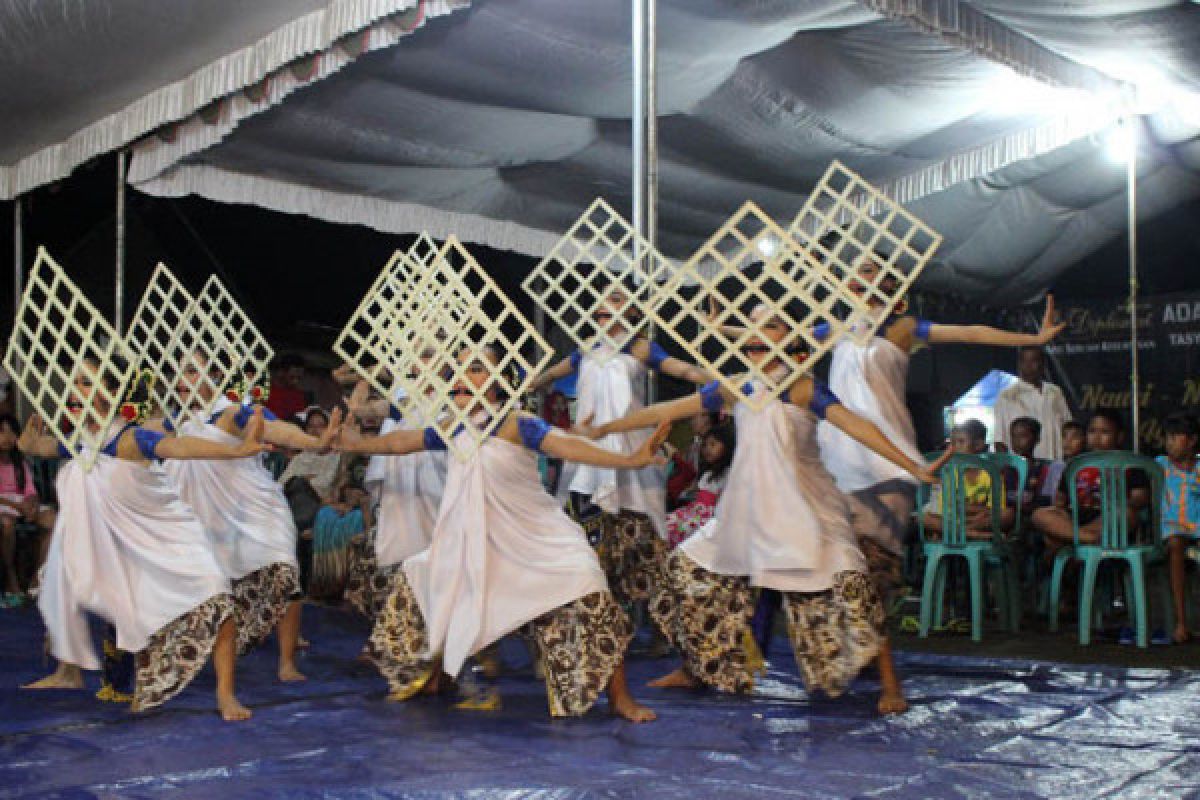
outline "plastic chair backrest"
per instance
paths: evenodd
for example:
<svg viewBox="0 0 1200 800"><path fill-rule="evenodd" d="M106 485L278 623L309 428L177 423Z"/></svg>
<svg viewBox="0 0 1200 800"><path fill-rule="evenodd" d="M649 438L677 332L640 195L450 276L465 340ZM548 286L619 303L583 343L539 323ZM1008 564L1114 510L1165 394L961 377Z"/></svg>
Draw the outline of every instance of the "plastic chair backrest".
<svg viewBox="0 0 1200 800"><path fill-rule="evenodd" d="M968 542L966 480L967 470L977 469L986 473L990 481L990 526L994 542L1002 538L1001 520L1004 492L1002 473L998 464L982 455L953 455L941 469L942 493L942 513L943 543L953 546L962 546Z"/></svg>
<svg viewBox="0 0 1200 800"><path fill-rule="evenodd" d="M921 541L926 541L924 519L925 507L929 503L932 486L924 483L917 483L914 507L919 536ZM924 460L928 463L932 463L942 455L942 451L930 451L923 453Z"/></svg>
<svg viewBox="0 0 1200 800"><path fill-rule="evenodd" d="M1130 470L1140 470L1149 478L1151 494L1148 510L1150 526L1156 541L1161 537L1161 505L1164 483L1162 469L1153 458L1125 451L1105 451L1081 454L1068 464L1065 471L1065 483L1070 499L1075 544L1079 546L1079 498L1075 487L1078 472L1092 467L1099 470L1102 526L1099 544L1105 549L1117 550L1129 547L1130 531L1127 500L1128 496L1127 477Z"/></svg>
<svg viewBox="0 0 1200 800"><path fill-rule="evenodd" d="M1022 518L1025 488L1027 482L1029 465L1025 458L1010 452L985 453L987 459L996 463L1000 466L1003 476L1003 471L1010 469L1016 473L1016 485L1017 489L1013 506L1015 512L1014 533L1019 534L1022 527Z"/></svg>

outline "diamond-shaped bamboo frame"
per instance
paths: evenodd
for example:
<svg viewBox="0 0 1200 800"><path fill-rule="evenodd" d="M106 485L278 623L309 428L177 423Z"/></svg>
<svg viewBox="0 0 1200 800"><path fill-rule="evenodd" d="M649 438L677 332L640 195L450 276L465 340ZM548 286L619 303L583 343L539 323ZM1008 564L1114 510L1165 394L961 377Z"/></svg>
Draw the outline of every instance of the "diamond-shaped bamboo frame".
<svg viewBox="0 0 1200 800"><path fill-rule="evenodd" d="M656 291L655 280L662 280L670 270L669 264L626 220L601 198L597 198L558 241L522 282L522 287L552 321L576 343L583 353L595 349L597 358L605 360L621 352L643 326ZM621 333L614 336L609 328L598 325L594 317L614 288L621 288L628 299L625 309L639 312L642 320L625 324ZM600 342L610 347L594 349Z"/></svg>
<svg viewBox="0 0 1200 800"><path fill-rule="evenodd" d="M757 412L773 400L833 346L844 327L835 310L841 296L822 271L782 228L753 203L746 201L660 288L651 307L651 315L658 326L675 340L698 366L712 373L727 389ZM775 343L762 334L762 324L774 318L781 319L787 332ZM741 351L750 342L767 346L768 355L756 363ZM741 389L748 377L760 381L765 390L746 397ZM750 315L759 304L767 311L757 323ZM817 337L817 325L828 325L830 335ZM801 347L807 354L802 361L791 352ZM710 320L710 301L716 303L716 320ZM763 369L775 361L781 368Z"/></svg>
<svg viewBox="0 0 1200 800"><path fill-rule="evenodd" d="M174 380L181 372L180 353L176 344L194 310L195 298L163 263L158 263L137 307L126 335L127 349L138 356L138 368L151 370L156 378L149 390L154 402L164 414L178 408L181 398L175 393Z"/></svg>
<svg viewBox="0 0 1200 800"><path fill-rule="evenodd" d="M535 377L553 360L553 350L459 241L453 236L448 238L414 293L422 300L423 313L411 314L406 324L408 348L398 371L399 379L425 420L437 420L448 449L460 460L468 460L487 438L490 429L479 426L473 415L482 411L497 424L513 411ZM485 360L490 375L481 386L475 388L465 376L474 359L458 357L464 351L479 353L487 346L495 349L499 362L494 365ZM461 408L455 401L451 391L461 383L470 398ZM486 396L493 387L500 391L496 402ZM432 361L418 363L422 353L433 353ZM513 382L507 376L514 371L518 377ZM470 435L458 436L460 429Z"/></svg>
<svg viewBox="0 0 1200 800"><path fill-rule="evenodd" d="M3 362L15 385L44 420L48 430L70 453L77 453L84 470L90 470L112 429L129 388L133 372L133 364L123 339L43 248L39 246L34 265L30 271ZM104 400L109 409L101 414L94 403L85 403L77 415L71 415L67 405L72 395L74 376L86 358L97 363L92 392ZM116 388L110 390L102 379L106 374L115 378Z"/></svg>
<svg viewBox="0 0 1200 800"><path fill-rule="evenodd" d="M346 363L354 367L381 396L390 398L394 392L397 373L405 345L403 331L404 321L411 308L408 298L423 280L429 263L438 256L439 248L428 234L422 233L407 251L396 250L373 283L335 341L333 351Z"/></svg>
<svg viewBox="0 0 1200 800"><path fill-rule="evenodd" d="M917 217L835 159L829 166L789 228L791 237L818 262L842 295L839 313L849 324L846 330L860 343L867 342L903 299L941 244L942 237ZM859 267L868 258L880 268L870 279L859 273Z"/></svg>
<svg viewBox="0 0 1200 800"><path fill-rule="evenodd" d="M269 366L275 355L274 350L248 315L216 275L211 275L196 298L195 313L205 318L209 329L227 345L235 359L239 359L240 376L236 374L224 388L236 383L251 387L265 380L269 373Z"/></svg>

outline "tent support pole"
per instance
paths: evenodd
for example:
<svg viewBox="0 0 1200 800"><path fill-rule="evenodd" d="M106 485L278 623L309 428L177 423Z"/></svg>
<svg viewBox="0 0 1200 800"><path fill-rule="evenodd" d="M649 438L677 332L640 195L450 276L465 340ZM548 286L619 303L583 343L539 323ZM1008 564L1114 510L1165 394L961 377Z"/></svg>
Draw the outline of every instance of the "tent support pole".
<svg viewBox="0 0 1200 800"><path fill-rule="evenodd" d="M631 45L633 81L632 138L631 144L632 164L633 226L638 235L646 240L652 247L656 247L658 155L657 143L656 30L656 0L632 0L632 41ZM657 391L656 378L652 374L647 381L647 400L651 403L655 402ZM652 324L647 333L653 339L655 332Z"/></svg>
<svg viewBox="0 0 1200 800"><path fill-rule="evenodd" d="M1138 337L1138 291L1137 240L1137 140L1135 137L1130 147L1127 165L1127 213L1128 245L1129 288L1131 391L1132 448L1134 452L1140 452L1140 391ZM1136 137L1135 118L1131 116L1125 120L1125 124L1130 126L1130 135Z"/></svg>
<svg viewBox="0 0 1200 800"><path fill-rule="evenodd" d="M116 183L116 210L115 277L114 328L118 334L123 334L125 275L126 229L125 181L127 160L127 151L118 151Z"/></svg>
<svg viewBox="0 0 1200 800"><path fill-rule="evenodd" d="M13 329L16 328L17 315L19 311L24 289L24 257L23 198L20 194L14 197L13 235L14 247L13 277L14 303L13 310L14 314ZM19 420L23 418L24 399L15 386L9 386L14 395L14 408Z"/></svg>

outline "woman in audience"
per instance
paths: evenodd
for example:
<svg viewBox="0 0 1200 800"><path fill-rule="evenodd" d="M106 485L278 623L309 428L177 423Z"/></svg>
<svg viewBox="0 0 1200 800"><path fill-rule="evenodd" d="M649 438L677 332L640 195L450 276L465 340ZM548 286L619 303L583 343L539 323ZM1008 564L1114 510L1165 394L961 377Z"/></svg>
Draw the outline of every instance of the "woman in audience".
<svg viewBox="0 0 1200 800"><path fill-rule="evenodd" d="M17 445L21 429L15 416L0 413L0 546L5 574L4 594L0 606L18 607L24 604L25 596L21 590L17 566L17 525L22 521L36 526L38 533L38 557L36 570L44 562L55 517L53 510L40 505L31 467ZM31 583L31 591L36 588L36 574Z"/></svg>

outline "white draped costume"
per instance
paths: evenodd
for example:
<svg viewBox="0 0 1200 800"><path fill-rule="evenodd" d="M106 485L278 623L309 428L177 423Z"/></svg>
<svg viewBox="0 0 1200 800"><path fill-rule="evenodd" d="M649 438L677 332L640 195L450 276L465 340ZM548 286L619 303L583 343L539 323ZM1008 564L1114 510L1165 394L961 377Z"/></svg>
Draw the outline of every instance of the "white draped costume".
<svg viewBox="0 0 1200 800"><path fill-rule="evenodd" d="M116 627L118 648L132 653L144 649L153 634L217 595L231 593L230 582L214 557L205 530L188 505L182 501L162 467L117 458L110 453L119 433L98 457L92 469L86 473L77 459L62 466L56 484L60 510L48 553L38 605L49 633L52 652L57 659L95 671L103 666L89 634L86 612L91 612L111 622Z"/></svg>
<svg viewBox="0 0 1200 800"><path fill-rule="evenodd" d="M207 531L218 562L231 580L237 580L272 564L286 564L299 569L296 553L297 532L288 503L280 487L263 464L261 454L236 460L175 460L166 462L164 468L173 481L182 499L190 505ZM189 421L182 426L179 433L233 447L240 445L240 439L222 430L211 422ZM233 404L223 397L212 414L214 419Z"/></svg>
<svg viewBox="0 0 1200 800"><path fill-rule="evenodd" d="M534 451L492 435L465 461L449 456L446 484L430 548L404 562L404 571L424 617L431 653L441 653L445 671L456 675L468 657L529 621L590 594L607 590L606 578L581 528L566 515L559 503L542 488Z"/></svg>
<svg viewBox="0 0 1200 800"><path fill-rule="evenodd" d="M616 469L569 463L564 466L559 486L560 499L565 501L571 491L586 496L605 513L612 514L625 510L647 515L660 539L666 539L666 468L652 465L641 469ZM647 367L642 361L625 352L615 354L604 361L596 355L608 345L600 345L578 359L578 379L576 419L582 420L591 415L593 424L598 426L623 417L645 406ZM650 435L649 431L642 430L608 435L597 441L598 445L612 451L628 454L636 452Z"/></svg>

